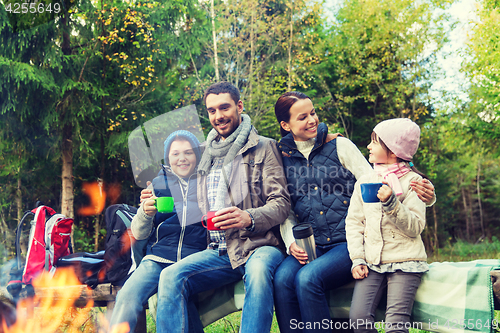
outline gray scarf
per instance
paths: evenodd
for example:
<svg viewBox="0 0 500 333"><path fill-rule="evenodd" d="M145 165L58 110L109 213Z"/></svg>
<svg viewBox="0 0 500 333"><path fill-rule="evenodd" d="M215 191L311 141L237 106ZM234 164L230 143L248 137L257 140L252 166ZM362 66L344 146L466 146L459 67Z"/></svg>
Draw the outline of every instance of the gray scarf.
<svg viewBox="0 0 500 333"><path fill-rule="evenodd" d="M242 121L236 130L228 137L224 140L219 140L219 143L215 140L219 133L214 128L210 131L207 137L207 145L198 167L198 171L206 174L210 169L214 157L218 157L225 156L224 161L224 165L230 164L234 159L239 150L246 144L252 126L250 117L246 114L242 114Z"/></svg>
<svg viewBox="0 0 500 333"><path fill-rule="evenodd" d="M214 210L219 210L226 207L225 200L230 191L229 185L232 167L233 162L241 148L243 148L247 141L252 127L250 117L244 113L242 116L242 121L236 130L227 138L218 142L215 140L218 134L215 129L212 129L207 137L207 147L203 155L198 168L203 173L208 173L214 158L220 158L225 156L218 184L217 192L214 205ZM230 195L231 205L235 205L234 201Z"/></svg>

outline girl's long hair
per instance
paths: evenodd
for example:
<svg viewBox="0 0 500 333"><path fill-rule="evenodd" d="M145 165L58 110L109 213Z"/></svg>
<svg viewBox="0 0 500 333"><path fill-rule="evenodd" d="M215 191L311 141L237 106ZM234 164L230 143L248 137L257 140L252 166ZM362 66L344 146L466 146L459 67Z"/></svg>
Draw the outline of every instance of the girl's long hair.
<svg viewBox="0 0 500 333"><path fill-rule="evenodd" d="M290 132L283 129L281 125L281 121L288 123L290 119L290 108L299 100L310 99L306 94L299 92L295 91L291 91L283 94L284 95L280 96L275 105L275 115L280 126L280 133L282 137L286 136Z"/></svg>
<svg viewBox="0 0 500 333"><path fill-rule="evenodd" d="M382 147L386 152L387 154L392 153L392 152L375 132L372 132L371 137L372 141L377 142L379 142ZM414 166L409 166L411 170L419 175L424 178L429 180L429 177L420 171L413 165ZM397 161L398 163L403 162L410 163L411 161L404 160L398 157L397 156Z"/></svg>

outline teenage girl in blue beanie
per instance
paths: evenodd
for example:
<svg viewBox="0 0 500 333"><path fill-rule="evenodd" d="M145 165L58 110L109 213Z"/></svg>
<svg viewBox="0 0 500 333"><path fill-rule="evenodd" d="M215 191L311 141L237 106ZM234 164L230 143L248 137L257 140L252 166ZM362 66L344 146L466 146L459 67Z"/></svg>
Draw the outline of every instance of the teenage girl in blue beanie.
<svg viewBox="0 0 500 333"><path fill-rule="evenodd" d="M164 142L164 159L165 163L157 176L152 182L153 190L146 189L141 192L141 204L136 215L132 221L131 230L135 239L140 240L148 239L148 243L145 256L138 267L127 280L118 294L109 327L125 322L129 323L131 333L137 324L137 318L151 295L162 292L157 290L161 271L170 265L193 253L203 250L207 247L206 229L200 223L202 215L198 207L196 187L196 170L201 154L198 140L191 132L180 130L171 134ZM159 213L155 206L155 197L174 197L174 211L170 213ZM196 327L193 331L201 329L201 322L196 322ZM197 314L192 318L200 318Z"/></svg>

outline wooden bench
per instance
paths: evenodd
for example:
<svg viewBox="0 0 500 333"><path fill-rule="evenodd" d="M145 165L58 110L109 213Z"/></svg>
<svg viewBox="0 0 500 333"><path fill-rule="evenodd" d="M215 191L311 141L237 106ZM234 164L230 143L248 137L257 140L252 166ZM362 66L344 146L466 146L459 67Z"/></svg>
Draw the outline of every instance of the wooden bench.
<svg viewBox="0 0 500 333"><path fill-rule="evenodd" d="M200 305L199 310L202 321L206 325L232 312L241 310L243 302L242 296L243 290L243 282L238 283L215 290L204 293L200 298ZM80 296L75 302L75 307L85 307L90 300L94 300L94 307L105 307L109 310L113 310L116 295L120 288L109 284L100 284L96 289L92 290L83 285L64 287L41 288L34 291L41 299L50 295L56 299L66 299L65 295L68 295L68 288L73 288L79 291ZM329 300L331 316L337 318L347 318L349 309L345 307L345 302L343 305L335 304L338 298L337 295L344 293L344 299L349 299L349 296L352 291L352 284L343 287L331 292L326 296ZM500 310L500 270L494 270L490 272L494 297L494 310ZM138 319L138 323L135 332L143 333L147 332L146 317L145 309ZM226 300L224 304L215 299L222 294L226 295L221 297ZM377 317L383 316L383 309L379 309ZM213 311L213 307L217 307L217 311Z"/></svg>

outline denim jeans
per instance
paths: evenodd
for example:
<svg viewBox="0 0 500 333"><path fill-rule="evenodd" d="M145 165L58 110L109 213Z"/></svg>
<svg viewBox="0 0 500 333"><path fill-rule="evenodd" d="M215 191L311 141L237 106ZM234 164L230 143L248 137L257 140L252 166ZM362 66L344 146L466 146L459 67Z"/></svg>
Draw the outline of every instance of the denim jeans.
<svg viewBox="0 0 500 333"><path fill-rule="evenodd" d="M137 319L139 314L150 297L156 293L161 271L170 264L157 262L150 260L143 260L137 268L127 280L117 295L115 304L110 322L110 328L118 323L128 322L130 327L130 331L133 332L137 323Z"/></svg>
<svg viewBox="0 0 500 333"><path fill-rule="evenodd" d="M275 310L280 332L284 333L291 332L332 332L330 325L322 325L330 322L329 306L326 299L326 290L337 288L352 281L351 268L352 263L347 250L347 243L343 242L324 247L316 247L317 259L305 265L300 264L292 255L288 256L279 267L275 275Z"/></svg>
<svg viewBox="0 0 500 333"><path fill-rule="evenodd" d="M139 314L147 303L149 298L157 292L162 270L173 264L169 263L162 263L147 259L141 261L139 266L127 280L117 295L115 304L110 322L110 331L114 325L126 322L129 324L130 332L134 332ZM203 332L203 327L199 317L198 311L193 301L188 304L188 310L190 314L190 328L189 332Z"/></svg>
<svg viewBox="0 0 500 333"><path fill-rule="evenodd" d="M369 270L368 277L356 281L350 313L350 318L355 324L354 332L360 333L377 332L374 324L375 320L375 310L382 297L387 293L387 302L385 324L385 332L408 332L407 322L409 324L416 292L420 284L422 273L407 273L400 271L382 274Z"/></svg>
<svg viewBox="0 0 500 333"><path fill-rule="evenodd" d="M217 250L208 249L194 254L173 265L162 271L158 291L157 326L157 333L168 333L189 332L189 302L195 294L235 282L243 278L245 287L245 297L243 306L240 332L269 332L272 324L273 308L273 279L275 271L284 258L284 254L279 249L269 246L264 246L257 249L250 257L244 266L232 269L228 254L219 257Z"/></svg>

